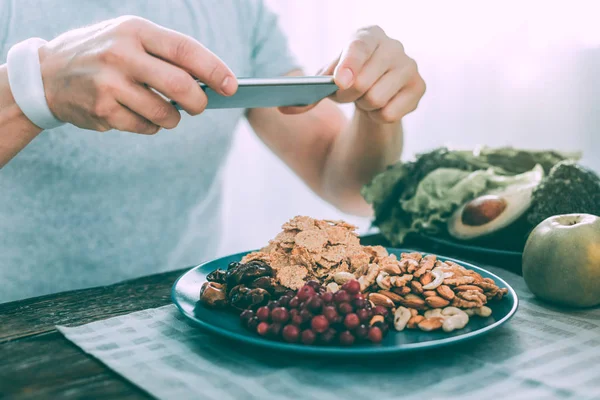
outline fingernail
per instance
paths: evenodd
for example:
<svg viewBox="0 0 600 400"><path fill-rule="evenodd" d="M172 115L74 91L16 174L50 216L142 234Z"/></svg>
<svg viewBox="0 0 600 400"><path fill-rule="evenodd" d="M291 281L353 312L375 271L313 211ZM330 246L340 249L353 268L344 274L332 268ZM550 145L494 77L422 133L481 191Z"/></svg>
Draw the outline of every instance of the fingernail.
<svg viewBox="0 0 600 400"><path fill-rule="evenodd" d="M233 89L232 87L230 88L232 80L228 75L223 81L221 85L221 89L224 94L228 95L233 93Z"/></svg>
<svg viewBox="0 0 600 400"><path fill-rule="evenodd" d="M353 79L353 75L352 71L348 68L342 68L337 74L336 80L341 87L343 89L348 88L351 84Z"/></svg>

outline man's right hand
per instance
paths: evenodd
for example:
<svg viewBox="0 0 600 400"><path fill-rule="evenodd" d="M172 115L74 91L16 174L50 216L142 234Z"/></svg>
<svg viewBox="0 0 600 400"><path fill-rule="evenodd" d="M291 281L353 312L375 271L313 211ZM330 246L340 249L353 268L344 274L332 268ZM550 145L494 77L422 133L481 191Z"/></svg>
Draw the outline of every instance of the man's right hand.
<svg viewBox="0 0 600 400"><path fill-rule="evenodd" d="M192 115L202 113L208 102L203 90L195 81L194 76L222 95L233 95L237 89L237 81L233 73L224 62L194 39L140 18L126 16L68 32L49 42L40 49L40 59L45 92L49 108L57 118L81 128L102 131L113 129L145 134L154 134L162 127L172 129L180 122L180 115L176 108L150 88L177 102L185 111Z"/></svg>

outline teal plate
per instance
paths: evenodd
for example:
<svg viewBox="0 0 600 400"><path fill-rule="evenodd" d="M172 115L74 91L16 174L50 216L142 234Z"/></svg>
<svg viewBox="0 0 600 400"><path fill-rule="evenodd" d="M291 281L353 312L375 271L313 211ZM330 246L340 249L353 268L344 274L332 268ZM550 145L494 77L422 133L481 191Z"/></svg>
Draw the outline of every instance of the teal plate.
<svg viewBox="0 0 600 400"><path fill-rule="evenodd" d="M484 277L492 278L499 286L508 288L508 294L503 300L491 303L492 314L489 318L472 317L464 329L448 333L440 331L426 332L415 330L407 330L400 332L392 330L380 344L362 344L349 347L337 346L324 346L292 344L265 339L241 326L238 315L229 311L208 309L204 307L198 302L200 289L206 278L207 274L218 268L226 269L230 262L239 261L247 252L217 259L200 265L188 271L177 280L172 289L172 300L184 316L193 324L209 332L251 345L274 350L328 356L354 356L379 355L435 348L460 342L481 336L499 327L510 319L517 310L518 300L515 291L501 278L483 269L468 263L450 258L439 256L440 260L450 260L478 272ZM394 249L388 248L389 253L399 255L403 252L408 252L412 250Z"/></svg>

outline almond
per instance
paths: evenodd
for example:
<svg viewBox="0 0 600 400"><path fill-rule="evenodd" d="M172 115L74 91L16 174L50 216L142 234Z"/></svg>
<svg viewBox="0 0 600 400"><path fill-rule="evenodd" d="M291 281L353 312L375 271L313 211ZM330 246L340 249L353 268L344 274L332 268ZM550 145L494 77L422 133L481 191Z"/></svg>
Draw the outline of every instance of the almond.
<svg viewBox="0 0 600 400"><path fill-rule="evenodd" d="M411 291L411 289L410 288L406 286L401 286L403 287L396 287L392 288L392 292L393 292L401 296L404 296L410 293Z"/></svg>
<svg viewBox="0 0 600 400"><path fill-rule="evenodd" d="M388 297L379 293L370 293L367 298L376 306L382 306L388 308L393 308L394 306L394 302Z"/></svg>
<svg viewBox="0 0 600 400"><path fill-rule="evenodd" d="M414 280L410 282L410 285L413 292L417 294L422 294L423 292L422 284L418 281L417 281Z"/></svg>
<svg viewBox="0 0 600 400"><path fill-rule="evenodd" d="M441 297L437 296L426 297L425 301L430 307L435 308L442 308L447 306L451 303L449 301Z"/></svg>
<svg viewBox="0 0 600 400"><path fill-rule="evenodd" d="M431 272L427 271L426 273L422 275L420 279L420 283L423 285L426 285L432 282L434 278Z"/></svg>
<svg viewBox="0 0 600 400"><path fill-rule="evenodd" d="M425 319L425 317L421 315L415 315L417 316L412 316L407 323L406 327L409 329L416 329L418 324Z"/></svg>
<svg viewBox="0 0 600 400"><path fill-rule="evenodd" d="M440 285L436 290L440 297L441 297L447 300L452 300L455 296L455 294L449 286L445 285Z"/></svg>
<svg viewBox="0 0 600 400"><path fill-rule="evenodd" d="M424 331L431 331L436 330L442 328L444 319L439 317L433 317L424 319L420 322L418 324L419 329L420 329Z"/></svg>
<svg viewBox="0 0 600 400"><path fill-rule="evenodd" d="M402 296L399 295L393 292L392 292L385 290L380 290L378 293L387 297L393 301L394 303L398 304L403 300Z"/></svg>
<svg viewBox="0 0 600 400"><path fill-rule="evenodd" d="M424 309L426 305L425 300L422 299L418 297L413 298L411 297L407 297L410 295L406 295L408 296L404 298L401 303L402 305L408 308L413 308L419 310L420 310Z"/></svg>
<svg viewBox="0 0 600 400"><path fill-rule="evenodd" d="M433 290L428 290L423 292L423 296L426 298L428 297L437 296L437 292Z"/></svg>

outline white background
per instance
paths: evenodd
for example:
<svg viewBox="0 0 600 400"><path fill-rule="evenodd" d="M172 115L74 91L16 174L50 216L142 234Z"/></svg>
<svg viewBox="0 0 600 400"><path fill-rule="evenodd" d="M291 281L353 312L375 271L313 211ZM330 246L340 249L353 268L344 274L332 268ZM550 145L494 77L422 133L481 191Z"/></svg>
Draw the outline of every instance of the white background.
<svg viewBox="0 0 600 400"><path fill-rule="evenodd" d="M288 35L292 49L310 75L337 55L358 27L379 24L390 36L402 41L408 54L416 60L429 88L417 111L405 118L405 160L418 152L442 145L473 147L479 144L494 146L510 145L528 148L550 148L562 150L583 150L585 163L600 172L600 1L472 1L313 0L266 0L273 10L279 13L281 26ZM344 216L315 196L277 159L258 141L246 125L242 123L226 171L225 240L221 251L225 253L259 247L276 234L284 221L297 214L328 218L343 218L356 223L365 231L370 221Z"/></svg>

